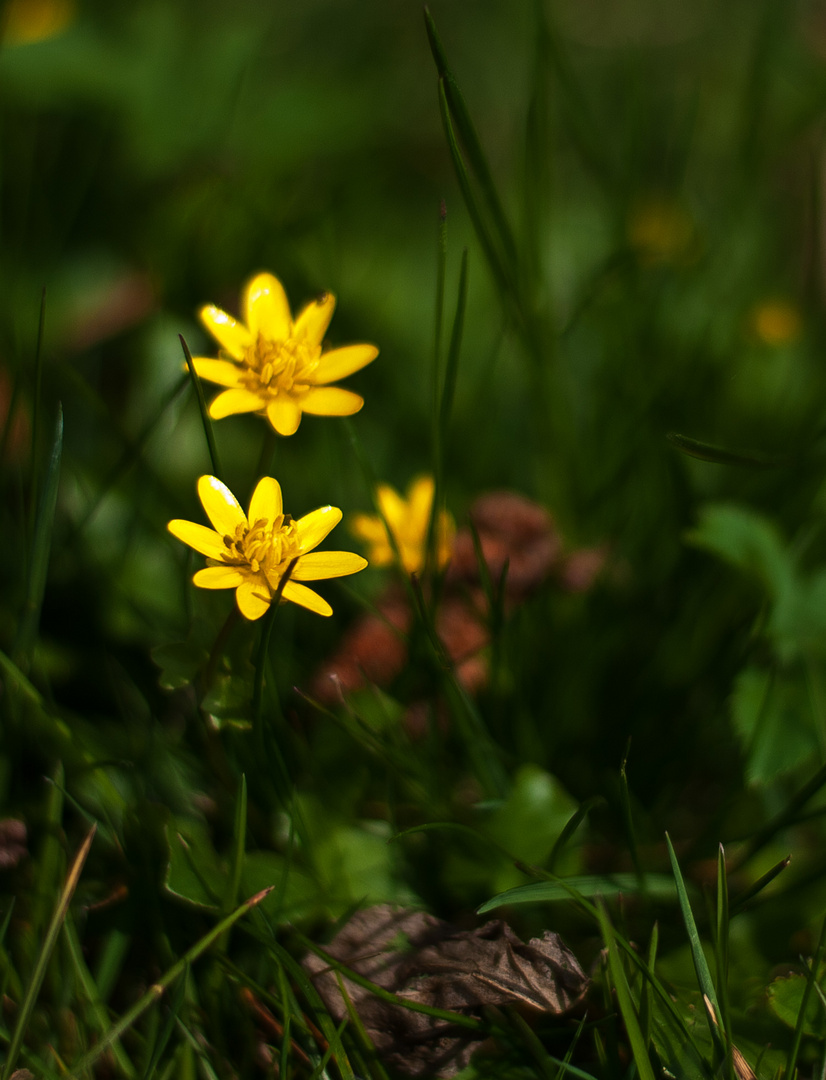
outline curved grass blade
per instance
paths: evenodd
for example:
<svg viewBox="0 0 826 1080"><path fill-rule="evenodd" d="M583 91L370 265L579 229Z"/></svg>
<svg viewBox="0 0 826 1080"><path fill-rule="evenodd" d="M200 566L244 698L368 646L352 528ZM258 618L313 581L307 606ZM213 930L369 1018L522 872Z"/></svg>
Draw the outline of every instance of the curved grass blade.
<svg viewBox="0 0 826 1080"><path fill-rule="evenodd" d="M178 335L184 354L190 377L194 387L213 471L213 475L222 480L222 472L213 430L206 403L202 384L196 373L190 351L183 335Z"/></svg>
<svg viewBox="0 0 826 1080"><path fill-rule="evenodd" d="M29 668L35 643L46 582L60 474L63 439L63 410L59 403L54 437L46 476L40 499L34 530L25 601L14 651L14 659L19 664Z"/></svg>
<svg viewBox="0 0 826 1080"><path fill-rule="evenodd" d="M788 466L792 462L733 451L694 439L678 433L672 432L665 435L669 442L686 455L711 463L760 470L773 469Z"/></svg>
<svg viewBox="0 0 826 1080"><path fill-rule="evenodd" d="M547 861L548 870L552 873L557 860L568 841L574 834L582 822L594 808L607 802L603 796L595 796L588 799L580 805L565 825L554 843Z"/></svg>
<svg viewBox="0 0 826 1080"><path fill-rule="evenodd" d="M57 905L47 931L24 999L22 1003L10 1044L2 1074L2 1080L9 1080L12 1074L51 956L61 930L69 904L76 888L82 869L87 857L96 831L94 826L86 836L70 868Z"/></svg>
<svg viewBox="0 0 826 1080"><path fill-rule="evenodd" d="M665 875L643 875L642 882L636 873L609 875L590 875L530 883L507 890L488 900L477 909L477 914L483 914L505 905L532 903L546 903L570 900L576 894L581 897L598 896L605 898L626 894L636 894L643 891L651 897L674 899L675 887L673 880Z"/></svg>

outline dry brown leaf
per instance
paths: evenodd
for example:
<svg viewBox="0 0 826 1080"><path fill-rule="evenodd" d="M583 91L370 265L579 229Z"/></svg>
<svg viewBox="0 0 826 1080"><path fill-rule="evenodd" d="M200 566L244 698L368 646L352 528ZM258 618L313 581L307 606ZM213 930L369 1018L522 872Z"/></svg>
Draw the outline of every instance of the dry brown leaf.
<svg viewBox="0 0 826 1080"><path fill-rule="evenodd" d="M355 914L325 949L330 956L374 983L412 1002L477 1017L484 1006L518 1005L536 1013L561 1014L578 1004L589 982L576 959L557 934L547 932L525 944L501 919L469 931L460 930L425 913L380 905ZM345 977L346 989L381 1058L410 1077L452 1076L466 1066L479 1041L472 1031L380 1000ZM303 961L333 1018L341 1022L346 1012L334 972L323 959L313 954Z"/></svg>

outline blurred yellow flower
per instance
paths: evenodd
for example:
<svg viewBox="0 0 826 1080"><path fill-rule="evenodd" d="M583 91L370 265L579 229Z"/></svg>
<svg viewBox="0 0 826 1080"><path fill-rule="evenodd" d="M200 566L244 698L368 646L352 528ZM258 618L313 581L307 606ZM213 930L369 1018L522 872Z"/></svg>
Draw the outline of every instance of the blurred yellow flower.
<svg viewBox="0 0 826 1080"><path fill-rule="evenodd" d="M287 437L297 431L303 411L311 415L346 416L360 411L364 402L358 394L327 384L358 371L377 357L378 349L370 344L357 344L322 352L322 341L334 311L335 297L328 293L306 306L293 322L287 297L279 280L270 273L262 273L249 280L241 297L245 325L211 304L198 312L205 327L216 338L223 352L219 359L197 357L193 360L198 376L227 388L211 402L209 413L215 420L237 413L254 412L266 417L278 433Z"/></svg>
<svg viewBox="0 0 826 1080"><path fill-rule="evenodd" d="M62 33L75 17L76 11L74 0L7 0L2 14L2 40L5 45L29 44L49 39Z"/></svg>
<svg viewBox="0 0 826 1080"><path fill-rule="evenodd" d="M424 567L429 526L432 512L435 485L432 476L422 476L413 480L408 488L406 499L402 498L391 486L384 484L377 486L377 498L381 511L394 537L406 573L420 572ZM369 554L371 562L379 566L392 564L396 557L383 520L379 515L355 514L350 521L351 532L370 545ZM455 534L455 524L450 514L443 510L439 515L436 533L436 552L438 567L442 568L450 560Z"/></svg>
<svg viewBox="0 0 826 1080"><path fill-rule="evenodd" d="M773 346L788 344L796 340L800 335L802 323L799 311L794 305L787 301L774 299L762 302L754 308L751 318L751 325L758 338L765 344Z"/></svg>
<svg viewBox="0 0 826 1080"><path fill-rule="evenodd" d="M676 202L660 198L650 200L638 206L631 215L628 222L628 236L630 244L637 252L642 262L649 264L673 262L686 257L696 239L694 223L686 211Z"/></svg>
<svg viewBox="0 0 826 1080"><path fill-rule="evenodd" d="M282 597L321 615L333 614L330 605L312 590L300 583L354 574L364 568L368 562L359 555L348 552L312 552L342 518L342 511L332 506L321 507L295 521L283 513L281 487L272 477L263 477L254 489L247 517L229 489L217 477L206 475L198 480L197 491L213 529L186 520L174 519L167 524L173 535L207 557L207 567L194 574L193 583L207 589L235 588L238 608L245 619L256 620L266 612L292 560L297 561L283 589Z"/></svg>

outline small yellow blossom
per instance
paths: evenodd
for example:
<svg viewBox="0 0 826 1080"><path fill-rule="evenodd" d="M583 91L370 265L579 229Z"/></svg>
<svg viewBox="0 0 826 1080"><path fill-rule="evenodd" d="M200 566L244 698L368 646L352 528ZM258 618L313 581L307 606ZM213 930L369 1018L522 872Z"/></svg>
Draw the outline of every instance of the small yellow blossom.
<svg viewBox="0 0 826 1080"><path fill-rule="evenodd" d="M237 605L242 615L250 620L257 620L267 611L292 560L297 559L281 597L326 617L333 613L330 605L302 582L338 577L355 573L367 566L367 561L357 554L337 551L312 552L342 518L342 511L332 506L321 507L295 521L283 513L281 487L272 477L263 477L254 489L247 517L229 489L217 477L206 475L198 480L197 489L201 502L214 529L181 519L170 520L167 527L173 535L207 557L207 566L193 576L194 585L209 589L235 588Z"/></svg>
<svg viewBox="0 0 826 1080"><path fill-rule="evenodd" d="M767 300L756 306L752 313L751 321L754 332L763 343L772 346L778 346L791 343L801 335L801 318L798 309L786 300Z"/></svg>
<svg viewBox="0 0 826 1080"><path fill-rule="evenodd" d="M636 250L641 261L649 265L679 261L687 256L696 239L694 223L686 211L677 202L659 198L640 204L631 215L628 222L628 236L631 246Z"/></svg>
<svg viewBox="0 0 826 1080"><path fill-rule="evenodd" d="M3 9L2 24L2 40L5 45L18 45L36 43L56 36L63 32L75 18L76 6L73 0L8 0Z"/></svg>
<svg viewBox="0 0 826 1080"><path fill-rule="evenodd" d="M194 357L195 370L200 377L227 388L210 403L210 416L216 420L237 413L253 412L265 416L279 434L286 436L296 433L303 412L313 415L346 416L359 412L365 402L357 393L327 384L358 371L376 358L379 349L369 344L355 344L322 352L322 341L335 309L335 296L327 293L305 307L293 322L287 297L279 280L270 273L261 273L250 280L243 291L242 304L245 325L213 305L204 306L199 313L202 322L222 348L218 359Z"/></svg>
<svg viewBox="0 0 826 1080"><path fill-rule="evenodd" d="M420 572L425 564L427 541L433 503L435 486L432 476L422 476L412 480L405 499L387 484L378 485L377 498L382 514L394 537L406 573ZM379 515L356 514L350 522L351 532L370 545L370 560L377 565L389 565L397 560L383 520ZM446 510L439 514L436 532L436 557L440 569L450 560L455 534L455 525L451 516Z"/></svg>

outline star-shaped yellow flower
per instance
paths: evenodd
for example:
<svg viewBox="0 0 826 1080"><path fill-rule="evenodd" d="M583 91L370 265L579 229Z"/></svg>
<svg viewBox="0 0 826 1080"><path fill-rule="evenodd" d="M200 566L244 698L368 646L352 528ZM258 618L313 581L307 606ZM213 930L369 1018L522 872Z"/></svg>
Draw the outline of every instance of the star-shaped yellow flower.
<svg viewBox="0 0 826 1080"><path fill-rule="evenodd" d="M390 485L382 484L377 487L377 499L383 515L394 537L406 573L421 572L425 562L427 541L435 488L433 477L422 476L412 480L405 500ZM374 565L389 565L397 560L383 520L377 515L355 514L350 521L351 532L370 545L369 556ZM436 532L436 554L439 569L450 560L455 533L455 525L450 514L443 510L439 515Z"/></svg>
<svg viewBox="0 0 826 1080"><path fill-rule="evenodd" d="M297 559L281 597L326 617L333 613L330 604L301 582L345 576L360 571L368 564L361 556L348 552L312 552L342 518L342 511L332 506L321 507L295 521L283 513L281 487L272 477L261 478L254 491L247 516L227 486L214 476L206 475L198 479L197 490L205 511L214 529L181 519L170 520L167 527L173 535L207 557L207 566L192 577L195 585L209 589L235 588L237 605L242 615L250 620L258 619L266 612L292 560Z"/></svg>
<svg viewBox="0 0 826 1080"><path fill-rule="evenodd" d="M306 306L293 322L287 297L279 280L270 273L261 273L251 279L243 290L242 303L245 325L211 304L198 312L205 327L216 338L224 354L217 359L194 357L195 370L200 377L227 388L210 403L210 416L216 420L236 413L254 412L266 417L279 435L293 435L299 426L302 412L314 415L349 416L363 408L363 399L356 393L327 384L358 371L377 357L378 349L370 344L355 344L322 352L322 342L335 308L335 297L328 292Z"/></svg>

